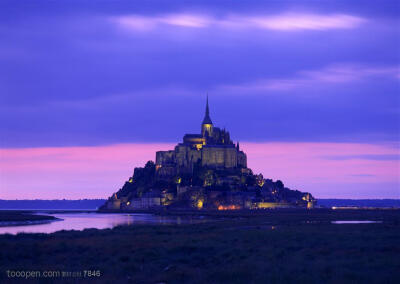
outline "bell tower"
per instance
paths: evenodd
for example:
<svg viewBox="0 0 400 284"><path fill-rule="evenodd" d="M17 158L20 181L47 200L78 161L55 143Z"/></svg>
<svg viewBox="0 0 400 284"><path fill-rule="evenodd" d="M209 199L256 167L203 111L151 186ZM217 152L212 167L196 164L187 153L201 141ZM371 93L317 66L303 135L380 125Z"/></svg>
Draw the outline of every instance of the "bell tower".
<svg viewBox="0 0 400 284"><path fill-rule="evenodd" d="M202 123L201 128L201 133L203 137L207 137L205 136L211 137L213 132L213 124L209 115L209 109L208 98L208 94L207 96L206 107L205 116Z"/></svg>

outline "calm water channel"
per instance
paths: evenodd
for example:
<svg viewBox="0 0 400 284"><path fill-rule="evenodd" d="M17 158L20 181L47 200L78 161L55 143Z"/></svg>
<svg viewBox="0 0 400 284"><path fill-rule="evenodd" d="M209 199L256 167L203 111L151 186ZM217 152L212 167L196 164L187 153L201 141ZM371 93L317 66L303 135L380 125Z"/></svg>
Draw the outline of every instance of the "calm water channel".
<svg viewBox="0 0 400 284"><path fill-rule="evenodd" d="M54 214L44 214L53 216L62 220L36 224L27 224L21 225L0 227L0 234L10 233L11 234L16 234L21 232L30 233L51 233L62 230L82 230L90 228L102 229L111 228L120 225L156 224L187 224L205 222L206 220L201 216L197 217L165 216L161 216L149 214L113 214L91 213L58 213Z"/></svg>

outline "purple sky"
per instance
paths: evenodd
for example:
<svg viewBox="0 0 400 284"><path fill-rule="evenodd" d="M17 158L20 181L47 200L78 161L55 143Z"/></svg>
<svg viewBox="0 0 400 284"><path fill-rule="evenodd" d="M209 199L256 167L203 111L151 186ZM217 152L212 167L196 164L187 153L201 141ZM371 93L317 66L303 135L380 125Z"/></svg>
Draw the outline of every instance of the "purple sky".
<svg viewBox="0 0 400 284"><path fill-rule="evenodd" d="M118 189L134 169L155 156L154 150L170 149L186 133L198 133L204 112L205 94L209 92L211 117L217 126L226 127L235 141L239 140L248 154L249 166L269 177L282 180L288 186L313 193L317 197L374 198L400 198L400 108L400 4L396 1L116 1L4 1L0 6L0 198L64 198L106 197Z"/></svg>

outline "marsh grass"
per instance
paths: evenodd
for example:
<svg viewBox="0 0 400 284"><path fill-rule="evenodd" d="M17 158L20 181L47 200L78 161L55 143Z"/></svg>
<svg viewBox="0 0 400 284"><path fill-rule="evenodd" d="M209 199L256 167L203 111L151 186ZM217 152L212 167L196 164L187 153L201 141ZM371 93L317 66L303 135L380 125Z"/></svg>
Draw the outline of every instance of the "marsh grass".
<svg viewBox="0 0 400 284"><path fill-rule="evenodd" d="M5 273L6 269L21 270L56 270L73 271L93 269L101 271L102 275L96 282L114 283L114 281L138 283L345 283L400 283L400 210L380 211L335 212L325 211L297 212L277 211L239 218L231 218L202 224L157 226L143 225L102 230L91 229L80 232L74 231L63 231L51 234L19 234L15 236L7 235L0 236L0 282L9 281ZM347 224L343 225L331 224L330 220L360 220L365 218L384 221L376 224ZM46 280L41 279L36 282L42 283Z"/></svg>

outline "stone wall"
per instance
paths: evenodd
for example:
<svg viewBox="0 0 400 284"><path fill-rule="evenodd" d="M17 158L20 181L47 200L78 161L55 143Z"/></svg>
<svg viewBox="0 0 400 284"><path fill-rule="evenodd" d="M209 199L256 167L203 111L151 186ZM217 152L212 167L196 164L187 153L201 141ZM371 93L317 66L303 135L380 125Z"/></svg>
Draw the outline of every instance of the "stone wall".
<svg viewBox="0 0 400 284"><path fill-rule="evenodd" d="M197 149L187 144L179 143L174 150L166 151L158 151L156 154L156 160L157 176L170 176L174 174L172 170L169 167L173 166L180 169L179 172L191 169L193 164L197 163L197 161L201 161L203 166L233 168L238 166L243 167L247 167L247 158L245 153L237 150L233 145L204 145L201 149ZM224 133L228 138L229 134Z"/></svg>
<svg viewBox="0 0 400 284"><path fill-rule="evenodd" d="M247 168L247 157L245 153L241 151L239 151L237 155L237 163L239 167Z"/></svg>
<svg viewBox="0 0 400 284"><path fill-rule="evenodd" d="M201 150L194 149L189 146L181 144L175 147L176 163L179 167L184 168L191 168L192 163L196 163L197 161L201 159Z"/></svg>
<svg viewBox="0 0 400 284"><path fill-rule="evenodd" d="M203 147L202 152L202 164L203 166L207 166L224 167L229 168L236 167L237 165L237 152L235 148L233 147Z"/></svg>
<svg viewBox="0 0 400 284"><path fill-rule="evenodd" d="M160 179L164 179L162 178L168 179L175 176L177 174L176 167L172 165L167 165L165 166L157 167L156 172L156 176Z"/></svg>
<svg viewBox="0 0 400 284"><path fill-rule="evenodd" d="M237 151L235 147L231 147L233 148L226 148L225 151L225 167L230 168L237 167Z"/></svg>
<svg viewBox="0 0 400 284"><path fill-rule="evenodd" d="M156 154L156 165L160 165L173 164L175 163L175 151L171 150L167 151L157 151Z"/></svg>

